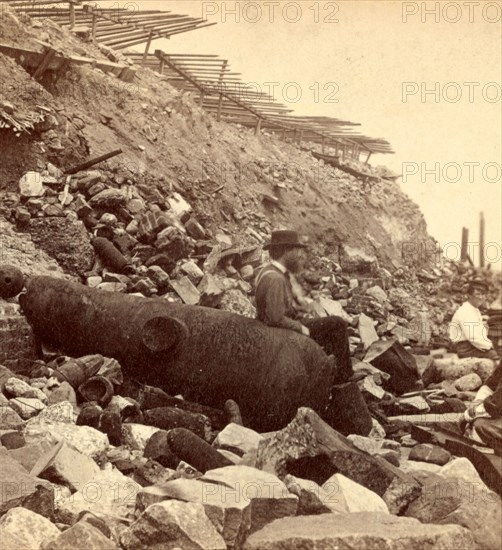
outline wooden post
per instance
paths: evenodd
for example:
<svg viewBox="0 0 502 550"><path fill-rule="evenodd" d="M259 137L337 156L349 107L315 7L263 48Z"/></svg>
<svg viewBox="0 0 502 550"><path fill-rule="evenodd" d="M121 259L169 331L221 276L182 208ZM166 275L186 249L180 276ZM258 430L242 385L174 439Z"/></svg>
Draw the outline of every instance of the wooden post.
<svg viewBox="0 0 502 550"><path fill-rule="evenodd" d="M255 129L255 135L259 135L261 131L261 127L262 119L259 117L258 117Z"/></svg>
<svg viewBox="0 0 502 550"><path fill-rule="evenodd" d="M479 241L479 249L480 247L479 255L480 253L479 260L479 264L481 268L485 267L485 230L485 223L484 214L482 211L480 214L480 218Z"/></svg>
<svg viewBox="0 0 502 550"><path fill-rule="evenodd" d="M97 25L98 17L96 13L93 13L92 16L92 26L91 35L93 40L97 39L96 38Z"/></svg>
<svg viewBox="0 0 502 550"><path fill-rule="evenodd" d="M163 74L165 66L165 61L163 57L161 57L159 65L159 74Z"/></svg>
<svg viewBox="0 0 502 550"><path fill-rule="evenodd" d="M204 91L202 88L200 91L199 105L202 107L204 106L204 95L205 97Z"/></svg>
<svg viewBox="0 0 502 550"><path fill-rule="evenodd" d="M141 66L144 67L146 63L151 45L153 37L153 30L150 30L147 42L143 56Z"/></svg>
<svg viewBox="0 0 502 550"><path fill-rule="evenodd" d="M75 27L75 7L74 0L70 0L69 3L69 9L70 23L69 28L72 29Z"/></svg>
<svg viewBox="0 0 502 550"><path fill-rule="evenodd" d="M468 256L468 242L469 232L468 228L463 227L462 230L461 252L461 261L463 262L467 260Z"/></svg>
<svg viewBox="0 0 502 550"><path fill-rule="evenodd" d="M372 154L371 150L368 154L367 158L365 162L365 164L368 164L370 159L372 155Z"/></svg>
<svg viewBox="0 0 502 550"><path fill-rule="evenodd" d="M325 136L322 136L322 154L325 154Z"/></svg>
<svg viewBox="0 0 502 550"><path fill-rule="evenodd" d="M302 129L299 134L298 145L301 146L303 138L304 132Z"/></svg>
<svg viewBox="0 0 502 550"><path fill-rule="evenodd" d="M220 121L221 119L221 113L223 101L223 94L220 93L219 98L217 116L217 121Z"/></svg>

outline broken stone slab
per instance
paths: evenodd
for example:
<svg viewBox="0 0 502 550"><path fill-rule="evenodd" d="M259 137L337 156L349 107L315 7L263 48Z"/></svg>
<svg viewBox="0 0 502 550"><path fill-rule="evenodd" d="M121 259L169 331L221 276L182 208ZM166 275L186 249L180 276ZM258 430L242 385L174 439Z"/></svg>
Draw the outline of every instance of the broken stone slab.
<svg viewBox="0 0 502 550"><path fill-rule="evenodd" d="M380 287L380 286L376 285L372 287L371 287L366 290L366 294L371 297L378 301L379 303L384 304L388 299L387 293Z"/></svg>
<svg viewBox="0 0 502 550"><path fill-rule="evenodd" d="M388 417L388 420L392 422L395 421L405 421L410 422L414 424L421 425L428 425L440 422L447 422L456 423L463 415L463 413L445 413L427 414L415 414L401 415Z"/></svg>
<svg viewBox="0 0 502 550"><path fill-rule="evenodd" d="M458 379L454 383L455 388L460 391L475 391L479 389L483 383L481 378L477 373L473 373L462 376Z"/></svg>
<svg viewBox="0 0 502 550"><path fill-rule="evenodd" d="M248 298L238 289L230 289L225 292L221 298L218 305L218 309L230 312L247 317L252 319L256 319L256 309Z"/></svg>
<svg viewBox="0 0 502 550"><path fill-rule="evenodd" d="M194 285L198 285L204 276L203 272L193 260L182 263L180 267L180 271L185 274Z"/></svg>
<svg viewBox="0 0 502 550"><path fill-rule="evenodd" d="M8 451L10 457L23 466L27 472L30 472L41 456L48 452L53 447L48 441L42 441L39 443L26 445L18 449L13 449Z"/></svg>
<svg viewBox="0 0 502 550"><path fill-rule="evenodd" d="M14 409L10 407L9 402L1 393L0 395L0 430L18 429L24 426L25 421L21 417Z"/></svg>
<svg viewBox="0 0 502 550"><path fill-rule="evenodd" d="M379 337L375 329L374 321L369 317L362 312L359 317L358 324L358 330L362 341L364 346L364 350L367 350L373 343L378 341Z"/></svg>
<svg viewBox="0 0 502 550"><path fill-rule="evenodd" d="M0 516L6 513L9 509L21 506L36 513L52 519L54 515L54 488L49 482L37 478L29 474L23 467L7 454L7 451L0 451L0 486L2 493L2 497L0 500Z"/></svg>
<svg viewBox="0 0 502 550"><path fill-rule="evenodd" d="M105 434L95 429L88 426L80 426L58 422L50 423L32 424L25 427L24 434L27 444L38 443L42 441L46 441L52 444L58 443L64 441L81 453L89 457L97 457L106 451L109 445L108 438Z"/></svg>
<svg viewBox="0 0 502 550"><path fill-rule="evenodd" d="M289 492L286 487L276 476L247 467L237 466L231 466L209 471L204 477L197 479L178 479L158 487L145 488L138 496L138 508L141 509L150 503L173 499L203 504L206 514L230 547L239 546L248 534L274 519L296 514L298 498Z"/></svg>
<svg viewBox="0 0 502 550"><path fill-rule="evenodd" d="M107 209L112 210L126 205L128 199L126 193L122 190L113 188L109 188L99 192L99 193L93 195L89 200L89 204L92 208L96 208Z"/></svg>
<svg viewBox="0 0 502 550"><path fill-rule="evenodd" d="M8 549L22 549L22 541L17 537L13 534L2 529L0 529L0 539L2 542L3 548Z"/></svg>
<svg viewBox="0 0 502 550"><path fill-rule="evenodd" d="M424 444L417 445L411 449L409 456L409 460L427 462L442 466L448 463L451 458L450 452L436 445L428 444Z"/></svg>
<svg viewBox="0 0 502 550"><path fill-rule="evenodd" d="M402 397L397 400L395 407L397 407L401 413L406 414L423 413L427 413L430 411L430 407L426 400L420 395L409 397Z"/></svg>
<svg viewBox="0 0 502 550"><path fill-rule="evenodd" d="M434 359L435 381L450 380L456 380L468 374L474 373L479 375L483 382L495 371L495 362L490 359L482 358L466 358L460 359L454 354L448 354L447 357L440 359Z"/></svg>
<svg viewBox="0 0 502 550"><path fill-rule="evenodd" d="M5 383L4 390L12 396L17 398L21 397L26 398L35 398L40 400L45 403L47 402L47 396L39 389L31 386L26 382L17 378L13 377L8 379Z"/></svg>
<svg viewBox="0 0 502 550"><path fill-rule="evenodd" d="M122 426L122 441L129 449L134 450L144 451L150 438L160 429L158 428L147 425L131 423L124 423Z"/></svg>
<svg viewBox="0 0 502 550"><path fill-rule="evenodd" d="M143 487L148 487L154 485L163 485L168 482L180 477L180 473L172 469L166 468L156 461L154 460L147 460L146 463L142 464L134 469L131 478ZM134 467L135 466L142 461L139 459L133 462ZM130 475L125 471L122 472L125 474Z"/></svg>
<svg viewBox="0 0 502 550"><path fill-rule="evenodd" d="M24 446L26 443L22 434L16 431L10 431L0 435L0 443L6 450L16 449Z"/></svg>
<svg viewBox="0 0 502 550"><path fill-rule="evenodd" d="M289 491L298 497L298 504L297 515L315 515L332 512L337 513L346 513L347 509L340 500L334 497L332 493L328 492L312 480L306 480L288 474L285 477L284 482Z"/></svg>
<svg viewBox="0 0 502 550"><path fill-rule="evenodd" d="M61 521L68 524L74 524L78 519L80 514L86 511L107 516L118 517L126 517L134 511L136 496L141 486L132 479L125 476L119 471L111 466L104 470L100 470L96 475L74 494L59 501L57 511Z"/></svg>
<svg viewBox="0 0 502 550"><path fill-rule="evenodd" d="M64 381L59 384L59 386L48 392L48 406L58 404L64 402L69 402L75 408L77 404L77 399L75 391L71 385L68 382Z"/></svg>
<svg viewBox="0 0 502 550"><path fill-rule="evenodd" d="M356 512L378 512L389 513L388 507L381 497L372 491L363 486L340 474L335 474L326 481L322 486L323 490L328 494L333 501L347 512L351 513Z"/></svg>
<svg viewBox="0 0 502 550"><path fill-rule="evenodd" d="M202 482L200 479L178 478L162 484L143 487L137 494L136 503L136 510L142 512L152 505L167 500L177 500L187 502L191 502L204 503L207 499L207 494L213 493L213 487L207 483Z"/></svg>
<svg viewBox="0 0 502 550"><path fill-rule="evenodd" d="M185 214L189 214L192 210L191 206L179 193L175 192L172 196L167 199L167 203L168 203L172 211L178 218L182 219Z"/></svg>
<svg viewBox="0 0 502 550"><path fill-rule="evenodd" d="M3 548L8 549L3 539L4 533L9 533L19 539L20 546L15 548L30 548L38 549L42 543L52 540L60 535L60 530L45 517L26 508L22 507L15 507L7 511L7 513L0 518L0 533Z"/></svg>
<svg viewBox="0 0 502 550"><path fill-rule="evenodd" d="M187 276L183 276L182 278L175 280L174 279L170 281L170 285L176 293L182 300L185 304L190 305L197 305L200 301L200 294L197 288L195 287Z"/></svg>
<svg viewBox="0 0 502 550"><path fill-rule="evenodd" d="M147 509L121 536L121 545L127 550L149 550L153 548L173 549L177 548L213 550L226 550L227 547L223 539L206 515L202 504L170 500L154 504Z"/></svg>
<svg viewBox="0 0 502 550"><path fill-rule="evenodd" d="M455 457L450 462L442 466L438 471L439 474L448 478L457 478L473 484L473 486L484 489L485 484L474 466L470 460L464 457Z"/></svg>
<svg viewBox="0 0 502 550"><path fill-rule="evenodd" d="M51 423L58 423L75 424L78 417L77 417L74 406L71 402L63 401L44 408L38 415L27 422L27 426L44 423L50 424Z"/></svg>
<svg viewBox="0 0 502 550"><path fill-rule="evenodd" d="M224 449L234 452L240 456L242 456L246 453L258 448L259 443L264 437L253 430L234 423L230 423L221 431L213 442L213 446L220 450Z"/></svg>
<svg viewBox="0 0 502 550"><path fill-rule="evenodd" d="M350 322L352 321L352 317L344 310L340 302L322 296L319 297L319 302L322 307L325 311L327 315L332 316L337 316L343 318L345 321Z"/></svg>
<svg viewBox="0 0 502 550"><path fill-rule="evenodd" d="M346 438L337 432L321 419L312 409L300 408L294 420L286 427L260 443L257 453L256 467L277 475L281 478L287 474L298 475L322 484L336 473L340 473L371 490L384 499L391 513L399 512L420 493L420 485L411 477L403 473L384 459L372 456L359 450Z"/></svg>
<svg viewBox="0 0 502 550"><path fill-rule="evenodd" d="M438 474L441 468L439 465L425 462L418 462L410 460L403 460L400 464L400 469L403 471L412 475L416 478L417 476L415 475L417 472L426 474L428 476L431 474Z"/></svg>
<svg viewBox="0 0 502 550"><path fill-rule="evenodd" d="M62 441L53 448L39 458L37 462L33 467L30 473L35 476L69 488L73 492L79 490L99 474L100 469L94 460L76 451Z"/></svg>
<svg viewBox="0 0 502 550"><path fill-rule="evenodd" d="M212 503L225 501L234 502L238 504L248 502L250 507L249 525L243 526L245 531L253 532L260 529L266 524L278 518L295 515L297 510L298 498L289 492L285 484L275 475L246 466L233 465L206 472L200 481L213 484L211 490L206 491L206 497L211 498ZM230 539L224 533L224 538L228 544ZM245 535L241 528L241 536ZM239 535L236 540L242 540ZM212 514L207 511L209 518Z"/></svg>
<svg viewBox="0 0 502 550"><path fill-rule="evenodd" d="M374 377L371 375L369 375L359 381L358 385L361 391L369 394L379 400L383 399L386 393L384 389L379 385L375 381Z"/></svg>
<svg viewBox="0 0 502 550"><path fill-rule="evenodd" d="M9 402L10 407L23 419L26 420L38 415L39 412L43 410L46 406L40 399L34 398L19 397L19 398L10 399Z"/></svg>
<svg viewBox="0 0 502 550"><path fill-rule="evenodd" d="M43 195L45 191L43 186L42 179L42 175L38 172L33 171L29 171L22 176L19 182L19 189L21 196L26 197L39 197Z"/></svg>
<svg viewBox="0 0 502 550"><path fill-rule="evenodd" d="M99 530L88 523L80 521L57 536L57 537L41 546L39 550L64 550L85 548L85 550L118 550L118 546L113 541L108 538Z"/></svg>
<svg viewBox="0 0 502 550"><path fill-rule="evenodd" d="M297 548L310 548L315 549L342 548L358 550L372 550L378 548L389 550L420 550L436 548L473 548L474 540L472 535L468 530L456 525L424 525L418 521L409 521L413 518L399 517L379 512L358 512L349 514L325 514L282 519L274 521L249 537L244 545L242 550L277 550Z"/></svg>
<svg viewBox="0 0 502 550"><path fill-rule="evenodd" d="M352 444L360 450L366 453L371 454L375 454L379 452L382 448L384 443L384 439L378 439L370 437L366 437L355 434L351 434L346 437ZM399 449L399 444L397 444L397 445Z"/></svg>
<svg viewBox="0 0 502 550"><path fill-rule="evenodd" d="M218 452L223 456L229 460L232 464L240 464L241 462L242 457L239 455L225 449L218 448Z"/></svg>
<svg viewBox="0 0 502 550"><path fill-rule="evenodd" d="M475 541L475 545L470 547L488 550L499 548L502 537L502 502L499 496L492 492L465 480L452 477L443 481L433 481L424 485L421 496L410 504L405 513L406 516L415 518L426 524L457 524L468 529ZM433 526L427 525L428 529Z"/></svg>

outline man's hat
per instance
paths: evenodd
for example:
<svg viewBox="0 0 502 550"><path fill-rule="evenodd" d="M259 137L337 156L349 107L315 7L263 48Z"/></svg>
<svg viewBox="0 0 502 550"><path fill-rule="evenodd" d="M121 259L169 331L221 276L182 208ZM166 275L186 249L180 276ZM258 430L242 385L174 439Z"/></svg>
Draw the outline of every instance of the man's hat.
<svg viewBox="0 0 502 550"><path fill-rule="evenodd" d="M483 280L479 278L474 278L476 279L473 279L469 282L468 291L470 293L474 290L478 289L486 292L489 288L487 283Z"/></svg>
<svg viewBox="0 0 502 550"><path fill-rule="evenodd" d="M298 233L296 231L288 230L280 230L272 232L271 239L270 243L267 243L263 248L266 250L276 246L291 247L306 248L306 245L300 242Z"/></svg>

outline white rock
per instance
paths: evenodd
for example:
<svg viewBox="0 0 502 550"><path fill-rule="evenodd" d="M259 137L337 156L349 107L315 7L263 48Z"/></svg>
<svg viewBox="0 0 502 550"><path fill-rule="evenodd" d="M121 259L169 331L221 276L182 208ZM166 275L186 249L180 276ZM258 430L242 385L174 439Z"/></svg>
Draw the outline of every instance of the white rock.
<svg viewBox="0 0 502 550"><path fill-rule="evenodd" d="M352 317L344 310L340 302L323 296L319 296L319 302L323 308L329 316L337 316L343 318L345 321L350 322L352 321Z"/></svg>
<svg viewBox="0 0 502 550"><path fill-rule="evenodd" d="M123 475L120 471L111 468L100 472L82 488L70 497L59 502L58 507L62 520L68 523L74 523L80 513L86 510L96 514L102 514L114 517L126 517L134 511L136 500L136 496L141 486L130 478Z"/></svg>
<svg viewBox="0 0 502 550"><path fill-rule="evenodd" d="M372 297L380 303L382 304L386 302L388 299L388 297L386 293L380 286L376 285L366 290L366 294Z"/></svg>
<svg viewBox="0 0 502 550"><path fill-rule="evenodd" d="M371 318L367 316L362 312L359 317L358 326L359 333L362 341L364 345L364 349L367 350L371 345L373 343L379 340L379 337L375 329L374 322Z"/></svg>
<svg viewBox="0 0 502 550"><path fill-rule="evenodd" d="M444 477L459 478L473 484L478 488L485 487L485 484L479 475L473 464L465 457L460 457L456 458L453 458L450 462L439 468L438 473Z"/></svg>
<svg viewBox="0 0 502 550"><path fill-rule="evenodd" d="M186 213L191 213L192 209L191 205L178 193L174 193L172 197L167 200L173 212L180 218Z"/></svg>
<svg viewBox="0 0 502 550"><path fill-rule="evenodd" d="M236 452L242 456L244 454L258 448L260 441L263 440L263 436L252 430L231 422L220 432L212 444L217 448L225 449Z"/></svg>
<svg viewBox="0 0 502 550"><path fill-rule="evenodd" d="M297 515L307 515L332 512L337 513L344 513L347 511L344 503L336 495L333 491L329 493L314 481L296 477L289 474L285 476L284 482L290 492L299 497L298 510Z"/></svg>
<svg viewBox="0 0 502 550"><path fill-rule="evenodd" d="M387 505L381 497L372 491L361 485L340 474L335 474L324 483L322 487L328 494L336 496L342 506L345 505L347 512L361 512L365 511L372 512L382 512L389 513Z"/></svg>
<svg viewBox="0 0 502 550"><path fill-rule="evenodd" d="M22 418L26 420L31 418L39 414L46 406L40 399L34 398L30 398L20 397L9 400L9 404L12 409Z"/></svg>
<svg viewBox="0 0 502 550"><path fill-rule="evenodd" d="M483 382L480 376L476 373L472 373L463 376L454 382L455 388L460 391L475 391L480 388Z"/></svg>
<svg viewBox="0 0 502 550"><path fill-rule="evenodd" d="M129 449L134 450L144 451L149 439L151 438L153 434L159 431L159 428L151 426L132 423L123 423L122 428L123 444L126 445Z"/></svg>
<svg viewBox="0 0 502 550"><path fill-rule="evenodd" d="M71 402L64 401L47 407L41 411L39 415L29 420L28 425L44 423L48 424L55 423L75 424L78 417Z"/></svg>
<svg viewBox="0 0 502 550"><path fill-rule="evenodd" d="M4 387L6 391L16 397L35 398L40 400L45 403L47 402L47 397L44 392L37 388L31 386L23 380L14 377L7 380Z"/></svg>
<svg viewBox="0 0 502 550"><path fill-rule="evenodd" d="M93 459L78 452L71 448L64 442L60 442L57 446L41 456L31 471L31 475L45 479L52 482L56 482L68 487L73 491L78 490L83 487L96 476L100 473L100 469Z"/></svg>
<svg viewBox="0 0 502 550"><path fill-rule="evenodd" d="M64 441L86 456L93 457L97 457L106 451L109 445L108 438L105 434L89 426L79 426L66 423L57 422L49 424L50 423L31 424L25 427L23 434L27 444L36 443L45 440L52 444Z"/></svg>
<svg viewBox="0 0 502 550"><path fill-rule="evenodd" d="M121 546L127 550L174 549L172 550L191 549L225 550L228 546L206 515L202 504L169 500L151 505L131 527L122 533L120 540Z"/></svg>
<svg viewBox="0 0 502 550"><path fill-rule="evenodd" d="M41 544L59 536L60 532L58 528L46 518L23 507L15 507L7 511L7 513L0 518L0 530L2 534L6 532L16 536L23 545L19 550L38 549ZM5 548L5 550L15 550L9 549ZM0 547L3 547L0 542Z"/></svg>
<svg viewBox="0 0 502 550"><path fill-rule="evenodd" d="M180 266L180 270L185 274L194 285L197 285L202 279L204 275L203 271L202 271L194 261L190 260L190 261L185 262Z"/></svg>
<svg viewBox="0 0 502 550"><path fill-rule="evenodd" d="M44 190L42 181L42 177L40 173L33 171L29 171L23 175L19 182L20 194L25 197L36 197L44 195Z"/></svg>

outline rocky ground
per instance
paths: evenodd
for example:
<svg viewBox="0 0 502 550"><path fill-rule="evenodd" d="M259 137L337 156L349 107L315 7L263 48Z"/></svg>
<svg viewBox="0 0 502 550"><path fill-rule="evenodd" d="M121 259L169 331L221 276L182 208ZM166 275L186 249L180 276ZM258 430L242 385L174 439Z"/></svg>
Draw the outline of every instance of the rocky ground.
<svg viewBox="0 0 502 550"><path fill-rule="evenodd" d="M472 463L432 444L412 438L412 425L448 420L450 429L495 365L489 360L461 360L447 349L446 327L474 275L485 278L490 288L484 310L500 318L500 280L493 272L440 261L422 252L435 249L417 207L392 183L382 180L369 186L345 173L318 163L308 152L264 134L259 140L247 130L218 123L150 71L140 71L134 88L119 88L118 81L91 68L72 69L60 79L39 83L7 57L0 55L0 72L12 85L1 90L0 118L11 125L0 129L2 176L0 183L0 267L11 265L28 276L49 275L76 281L97 289L225 310L251 317L255 315L252 281L254 270L267 259L261 248L273 228L296 226L310 241L308 269L298 279L297 291L319 316L340 315L348 322L354 370L362 375L358 385L372 415L373 430L366 436L338 433L310 409L300 408L290 423L274 433L258 433L244 425L237 403L229 401L223 410L207 407L128 380L116 359L99 356L67 357L37 341L19 307L17 294L0 301L0 486L0 536L6 548L209 548L281 549L286 548L499 548L502 542L501 498L487 486ZM77 55L104 56L103 52L50 25L42 30L35 22L20 21L9 12L0 22L2 43L11 38L33 48L37 37ZM399 342L421 383L406 392L396 390L374 354L375 347ZM119 147L123 155L68 177L67 168ZM411 258L402 258L402 246L414 242ZM500 329L493 323L490 334L500 346ZM302 176L292 173L292 157Z"/></svg>

